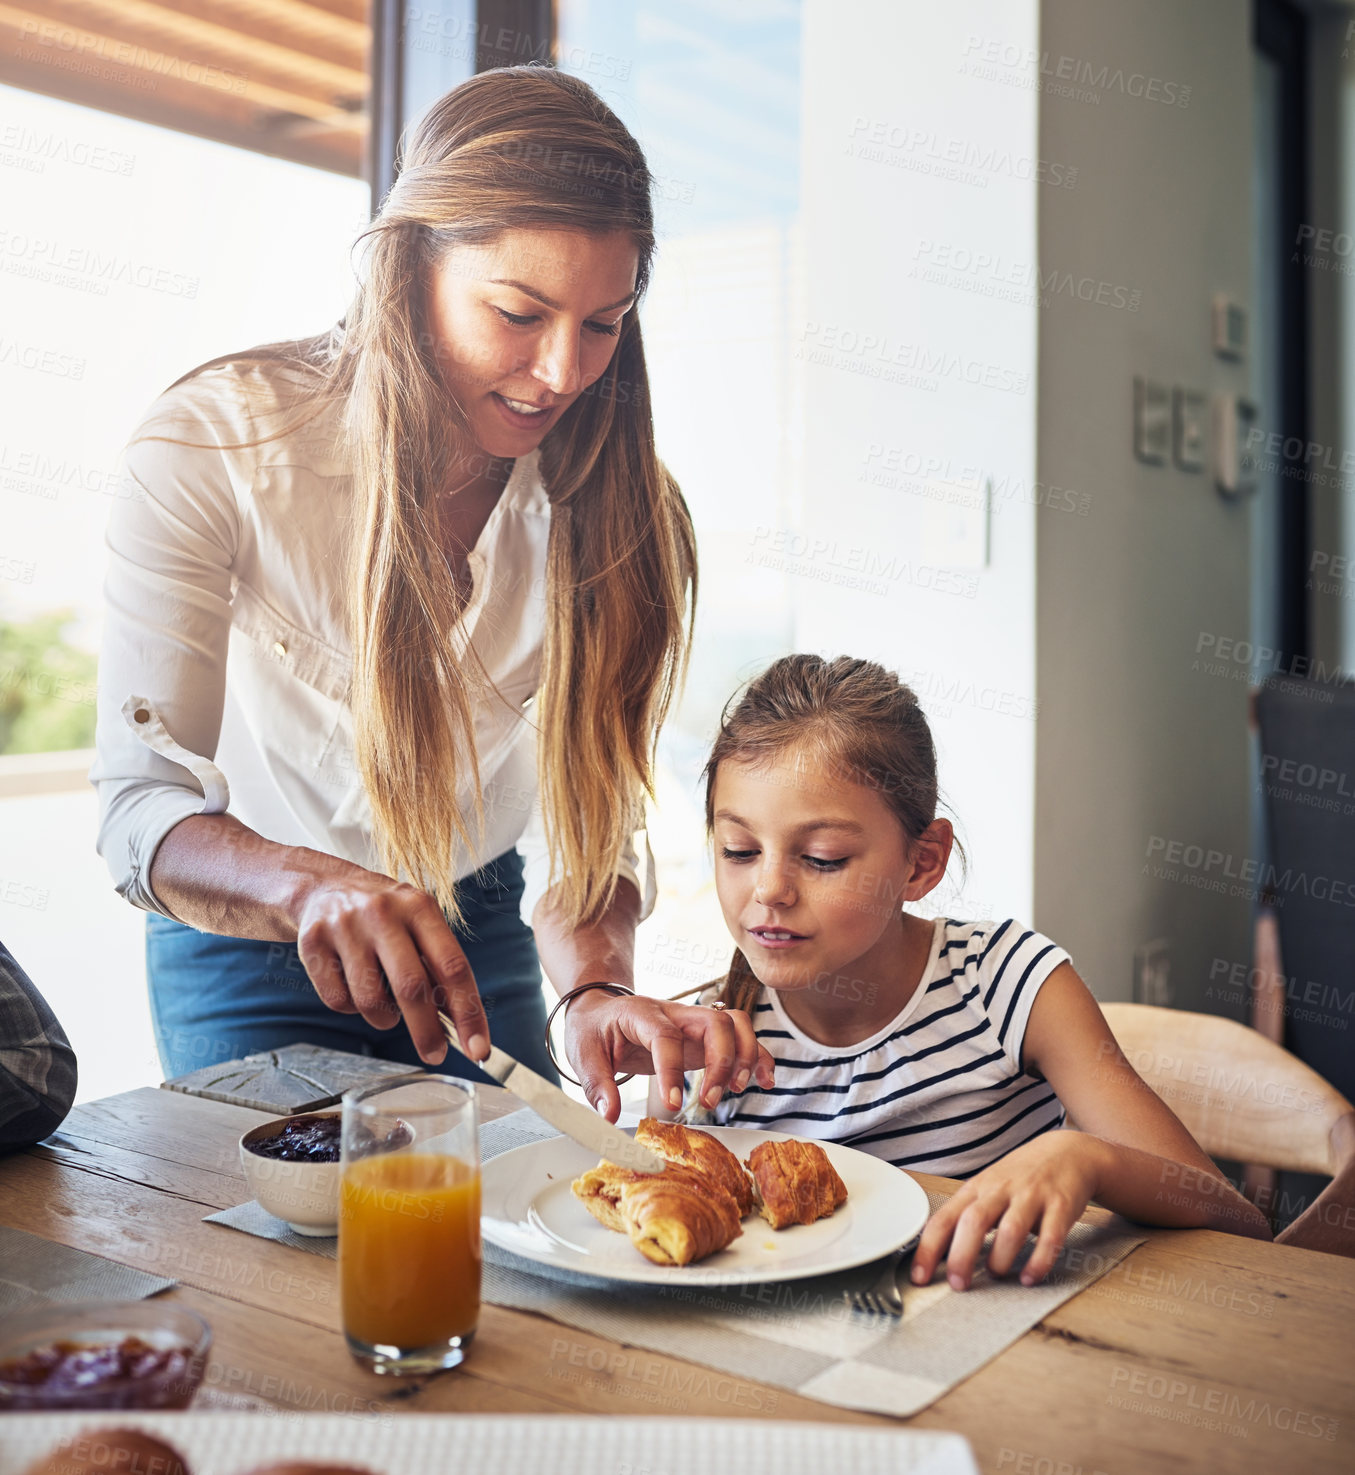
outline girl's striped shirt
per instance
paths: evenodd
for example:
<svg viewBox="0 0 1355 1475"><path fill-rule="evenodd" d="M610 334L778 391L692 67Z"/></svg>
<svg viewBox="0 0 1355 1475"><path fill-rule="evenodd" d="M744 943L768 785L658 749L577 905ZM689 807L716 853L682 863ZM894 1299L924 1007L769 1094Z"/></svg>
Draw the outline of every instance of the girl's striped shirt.
<svg viewBox="0 0 1355 1475"><path fill-rule="evenodd" d="M775 1061L776 1085L768 1091L753 1084L738 1097L726 1097L714 1110L714 1120L727 1125L779 1130L805 1137L848 1144L906 1168L960 1178L971 1176L1023 1143L1064 1123L1064 1109L1049 1083L1022 1068L1022 1044L1032 1004L1044 980L1070 956L1049 939L1015 921L960 922L939 917L924 979L899 1014L878 1032L857 1044L840 1048L823 1045L799 1031L785 1013L775 992L763 987L751 1013L756 1033Z"/></svg>

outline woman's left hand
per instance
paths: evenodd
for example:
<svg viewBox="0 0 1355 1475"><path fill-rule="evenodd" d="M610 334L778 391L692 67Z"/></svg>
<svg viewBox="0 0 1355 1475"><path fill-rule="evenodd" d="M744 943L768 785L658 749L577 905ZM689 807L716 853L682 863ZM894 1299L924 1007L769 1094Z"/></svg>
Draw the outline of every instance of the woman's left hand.
<svg viewBox="0 0 1355 1475"><path fill-rule="evenodd" d="M759 1043L749 1016L738 1010L719 1010L633 994L615 997L594 990L571 999L566 1009L566 1051L591 1105L610 1121L618 1119L621 1098L614 1078L623 1071L656 1075L661 1096L672 1110L681 1104L684 1070L704 1069L703 1105L714 1106L726 1089L740 1093L752 1077L766 1090L774 1084L774 1064L768 1049Z"/></svg>
<svg viewBox="0 0 1355 1475"><path fill-rule="evenodd" d="M1037 1284L1050 1272L1070 1230L1095 1194L1105 1162L1105 1146L1097 1138L1072 1130L1054 1130L1018 1148L965 1183L929 1220L914 1255L911 1277L916 1284L929 1283L941 1259L946 1258L948 1282L956 1290L968 1289L987 1233L996 1225L998 1230L987 1258L988 1272L999 1277L1008 1274L1029 1233L1037 1232L1037 1242L1019 1277L1023 1285Z"/></svg>

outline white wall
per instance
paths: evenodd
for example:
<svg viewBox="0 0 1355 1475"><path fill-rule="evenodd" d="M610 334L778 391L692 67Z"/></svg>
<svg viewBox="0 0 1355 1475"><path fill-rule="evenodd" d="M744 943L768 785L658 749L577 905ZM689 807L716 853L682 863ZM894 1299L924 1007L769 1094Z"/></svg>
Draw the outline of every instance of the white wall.
<svg viewBox="0 0 1355 1475"><path fill-rule="evenodd" d="M932 720L940 754L941 782L973 862L964 896L936 893L937 907L954 915L1030 917L1032 903L1034 721L1034 538L1036 309L1022 280L1036 263L1035 185L1037 95L1028 88L994 85L968 71L975 45L991 36L1028 51L1037 46L1035 0L966 0L944 6L870 0L852 5L806 0L803 48L803 205L805 301L791 351L804 366L803 510L797 532L765 541L767 558L790 573L799 647L876 658L911 680ZM983 532L981 487L989 477L998 485L987 566L968 566L964 545Z"/></svg>
<svg viewBox="0 0 1355 1475"><path fill-rule="evenodd" d="M52 1007L77 1055L78 1078L77 1102L83 1102L143 1086L158 1086L163 1077L155 1047L144 973L144 913L128 905L112 888L103 862L94 850L98 800L86 786L80 791L0 798L0 937Z"/></svg>
<svg viewBox="0 0 1355 1475"><path fill-rule="evenodd" d="M1092 301L1057 289L1040 313L1039 462L1041 482L1083 489L1092 499L1085 517L1043 510L1039 517L1037 618L1040 719L1036 766L1035 915L1038 924L1066 945L1100 998L1129 998L1133 949L1156 937L1171 944L1173 1003L1219 1011L1206 996L1211 963L1250 959L1248 885L1228 879L1248 861L1248 670L1236 659L1209 661L1210 642L1245 641L1249 628L1247 512L1214 492L1211 473L1144 466L1131 453L1132 380L1136 373L1213 393L1247 390L1247 368L1215 358L1210 347L1210 302L1217 290L1246 303L1250 286L1251 51L1249 5L1242 0L1120 0L1115 4L1043 0L1040 153L1078 169L1075 188L1040 190L1041 267L1093 283ZM1172 843L1229 858L1177 865L1174 879L1153 872Z"/></svg>

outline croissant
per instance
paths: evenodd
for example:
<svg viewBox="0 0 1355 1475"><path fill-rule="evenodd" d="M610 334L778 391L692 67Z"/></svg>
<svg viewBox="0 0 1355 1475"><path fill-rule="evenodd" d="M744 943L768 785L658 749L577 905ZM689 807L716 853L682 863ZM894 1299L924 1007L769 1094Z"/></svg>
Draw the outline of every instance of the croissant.
<svg viewBox="0 0 1355 1475"><path fill-rule="evenodd" d="M674 1123L665 1123L648 1116L641 1121L636 1131L636 1140L656 1151L668 1161L695 1169L722 1186L734 1199L741 1218L751 1213L754 1206L751 1182L743 1166L731 1151L710 1134Z"/></svg>
<svg viewBox="0 0 1355 1475"><path fill-rule="evenodd" d="M189 1475L189 1466L175 1448L155 1436L134 1427L111 1427L86 1429L67 1435L43 1458L28 1467L26 1475L108 1475L112 1471L151 1471L163 1475Z"/></svg>
<svg viewBox="0 0 1355 1475"><path fill-rule="evenodd" d="M689 1167L670 1163L661 1174L641 1174L603 1161L577 1178L571 1185L573 1193L605 1227L626 1234L634 1246L648 1259L659 1265L685 1265L723 1249L742 1233L737 1204L723 1188Z"/></svg>
<svg viewBox="0 0 1355 1475"><path fill-rule="evenodd" d="M621 1168L603 1160L594 1168L588 1170L572 1181L571 1190L589 1212L608 1229L623 1234L627 1232L619 1205L620 1194L626 1184L643 1176L631 1170Z"/></svg>
<svg viewBox="0 0 1355 1475"><path fill-rule="evenodd" d="M776 1231L793 1223L808 1224L833 1213L847 1197L847 1189L821 1147L815 1143L793 1140L784 1142L763 1142L753 1149L747 1160L760 1196L759 1213Z"/></svg>

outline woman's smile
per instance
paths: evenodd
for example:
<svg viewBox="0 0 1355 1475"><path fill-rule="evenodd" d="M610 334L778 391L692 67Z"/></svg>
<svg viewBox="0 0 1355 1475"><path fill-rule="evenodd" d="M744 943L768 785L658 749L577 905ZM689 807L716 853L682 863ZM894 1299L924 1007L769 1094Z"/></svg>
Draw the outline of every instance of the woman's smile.
<svg viewBox="0 0 1355 1475"><path fill-rule="evenodd" d="M535 431L544 428L556 406L555 404L537 405L529 402L511 398L497 391L491 391L490 398L495 402L509 425L515 429L531 430Z"/></svg>

